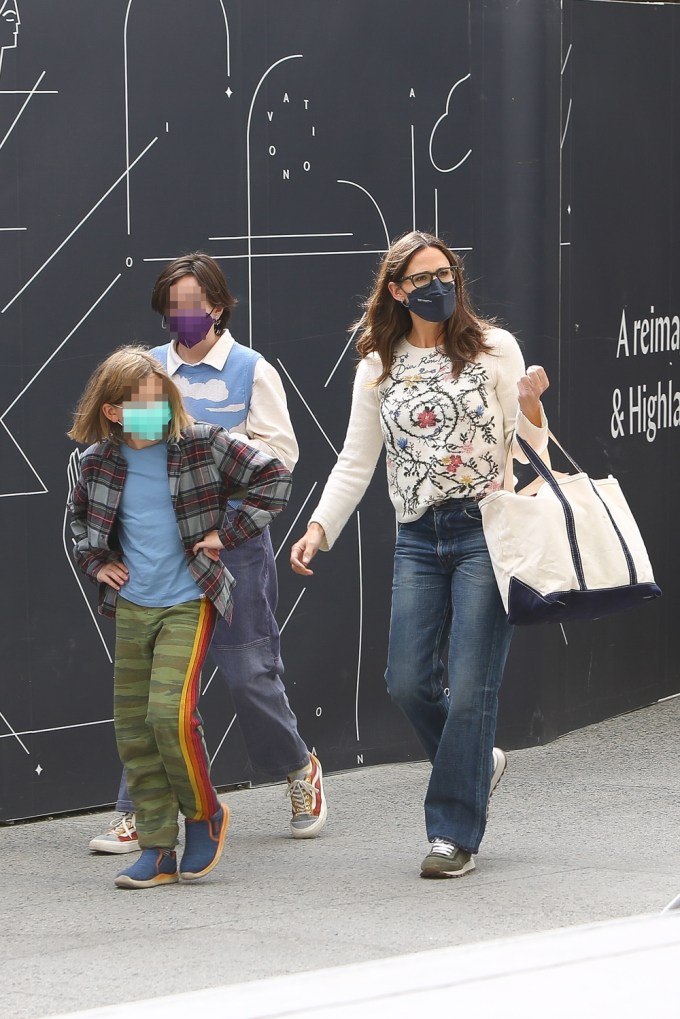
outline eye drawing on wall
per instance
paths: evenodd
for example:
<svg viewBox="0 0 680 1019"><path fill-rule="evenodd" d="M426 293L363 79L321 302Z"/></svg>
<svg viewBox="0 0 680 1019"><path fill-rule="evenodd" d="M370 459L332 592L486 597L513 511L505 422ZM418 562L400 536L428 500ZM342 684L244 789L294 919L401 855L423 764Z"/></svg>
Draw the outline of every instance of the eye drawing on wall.
<svg viewBox="0 0 680 1019"><path fill-rule="evenodd" d="M18 39L19 27L21 23L18 7L18 0L5 0L0 10L0 74L2 71L2 66L5 50L16 48Z"/></svg>

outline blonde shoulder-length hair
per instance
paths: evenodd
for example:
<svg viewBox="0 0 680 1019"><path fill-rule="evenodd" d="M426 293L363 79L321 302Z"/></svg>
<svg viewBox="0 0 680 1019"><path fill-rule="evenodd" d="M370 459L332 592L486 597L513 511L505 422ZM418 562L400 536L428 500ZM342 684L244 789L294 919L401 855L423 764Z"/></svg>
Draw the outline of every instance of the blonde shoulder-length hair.
<svg viewBox="0 0 680 1019"><path fill-rule="evenodd" d="M154 375L160 380L163 394L168 398L171 409L168 438L177 441L181 433L193 420L184 407L178 387L145 347L127 345L118 349L97 367L90 378L75 410L73 425L67 435L76 442L88 445L106 439L119 443L122 439L122 427L105 416L102 409L105 404L119 405L137 391L142 380Z"/></svg>

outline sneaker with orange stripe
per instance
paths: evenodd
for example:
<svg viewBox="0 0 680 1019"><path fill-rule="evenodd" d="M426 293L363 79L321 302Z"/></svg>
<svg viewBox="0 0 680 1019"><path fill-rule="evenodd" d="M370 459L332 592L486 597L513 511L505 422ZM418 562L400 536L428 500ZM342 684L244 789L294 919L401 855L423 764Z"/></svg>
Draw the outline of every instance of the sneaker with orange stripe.
<svg viewBox="0 0 680 1019"><path fill-rule="evenodd" d="M131 866L117 875L113 882L120 888L131 889L149 888L178 881L176 853L172 851L155 848L143 849L138 860Z"/></svg>
<svg viewBox="0 0 680 1019"><path fill-rule="evenodd" d="M327 804L323 787L323 777L321 765L315 755L310 754L310 768L305 777L288 778L288 786L286 793L291 799L292 814L290 825L293 838L312 838L317 836L326 823L327 815Z"/></svg>
<svg viewBox="0 0 680 1019"><path fill-rule="evenodd" d="M185 819L185 848L180 865L180 875L183 880L195 880L208 874L217 864L221 856L229 821L229 810L225 804L220 804L218 811L209 819L205 821Z"/></svg>

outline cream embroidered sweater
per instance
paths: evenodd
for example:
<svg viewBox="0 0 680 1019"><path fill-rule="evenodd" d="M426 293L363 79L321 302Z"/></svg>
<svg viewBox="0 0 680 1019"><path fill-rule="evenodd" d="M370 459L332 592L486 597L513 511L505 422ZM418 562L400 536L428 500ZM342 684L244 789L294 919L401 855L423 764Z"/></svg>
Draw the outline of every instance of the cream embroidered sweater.
<svg viewBox="0 0 680 1019"><path fill-rule="evenodd" d="M319 523L325 531L324 551L330 549L369 485L383 445L385 446L388 489L399 522L415 521L432 505L453 498L480 497L502 486L507 447L514 429L541 453L547 445L547 422L541 409L542 426L535 426L519 411L517 383L526 370L517 340L504 329L492 328L485 335L491 350L481 354L475 362L466 364L458 378L452 377L450 361L435 348L418 348L403 340L397 345L390 375L378 386L372 385L381 371L380 358L374 353L360 361L355 377L349 424L343 448L310 520Z"/></svg>

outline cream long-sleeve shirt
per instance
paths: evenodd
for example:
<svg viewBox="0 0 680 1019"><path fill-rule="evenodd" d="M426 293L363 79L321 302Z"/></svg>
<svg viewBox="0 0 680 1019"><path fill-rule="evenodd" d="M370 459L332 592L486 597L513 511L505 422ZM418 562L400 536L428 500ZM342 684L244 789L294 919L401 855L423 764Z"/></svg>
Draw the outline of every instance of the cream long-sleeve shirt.
<svg viewBox="0 0 680 1019"><path fill-rule="evenodd" d="M507 450L514 429L540 453L547 446L547 421L541 408L541 426L535 426L519 411L517 382L525 372L524 360L516 339L504 329L492 328L485 333L490 349L465 366L457 379L452 375L450 361L436 348L417 348L404 339L397 344L390 374L379 386L373 385L381 372L380 358L374 353L360 361L355 377L349 424L343 448L310 520L322 525L325 533L324 550L330 549L369 485L383 445L386 449L387 487L399 522L415 521L431 506L453 498L478 498L502 486Z"/></svg>

